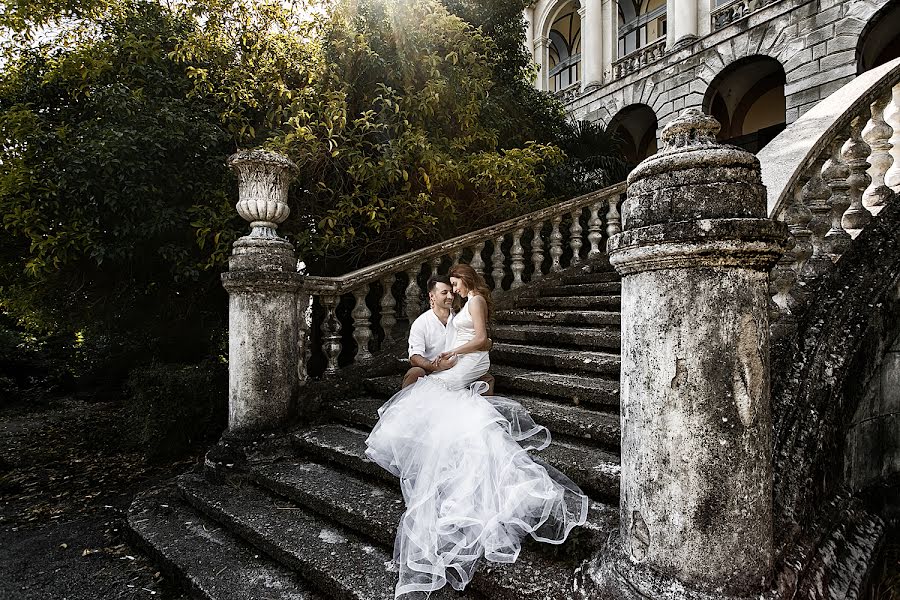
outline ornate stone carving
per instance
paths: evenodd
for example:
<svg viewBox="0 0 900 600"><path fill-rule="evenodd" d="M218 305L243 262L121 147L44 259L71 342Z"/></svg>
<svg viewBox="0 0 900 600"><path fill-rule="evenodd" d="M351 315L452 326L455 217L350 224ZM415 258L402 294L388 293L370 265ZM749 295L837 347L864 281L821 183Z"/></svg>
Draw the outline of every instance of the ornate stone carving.
<svg viewBox="0 0 900 600"><path fill-rule="evenodd" d="M393 294L392 289L395 278L395 274L389 274L381 280L381 284L383 292L380 300L381 326L384 333L384 337L383 348L389 345L394 341L393 334L393 330L397 321L395 314L396 301Z"/></svg>
<svg viewBox="0 0 900 600"><path fill-rule="evenodd" d="M842 224L845 230L852 230L858 233L871 219L871 215L863 205L862 200L864 192L871 182L871 178L866 171L871 167L867 159L871 150L868 144L861 139L862 119L860 115L852 120L850 128L850 137L842 148L842 158L849 168L849 174L847 180L850 205L843 217Z"/></svg>
<svg viewBox="0 0 900 600"><path fill-rule="evenodd" d="M517 289L523 285L522 275L525 267L524 256L524 250L521 244L521 238L524 233L524 229L520 228L513 233L513 241L511 249L511 268L513 275L513 280L511 284L511 289Z"/></svg>
<svg viewBox="0 0 900 600"><path fill-rule="evenodd" d="M560 260L563 254L562 243L563 236L560 230L560 226L562 221L562 215L556 215L552 221L552 229L550 237L550 248L549 252L551 259L551 272L556 272L562 269Z"/></svg>
<svg viewBox="0 0 900 600"><path fill-rule="evenodd" d="M372 314L366 303L366 298L369 291L369 286L365 285L353 291L353 295L355 299L355 305L351 313L353 321L353 337L357 344L357 351L355 357L356 362L365 361L371 359L372 355L370 351L369 346L372 336L370 318Z"/></svg>
<svg viewBox="0 0 900 600"><path fill-rule="evenodd" d="M239 185L239 200L236 206L237 212L250 223L252 229L249 238L277 238L276 229L291 213L287 200L290 181L297 169L296 165L287 158L274 152L260 150L240 151L228 158L227 165L237 173Z"/></svg>
<svg viewBox="0 0 900 600"><path fill-rule="evenodd" d="M871 185L866 189L863 195L863 206L876 216L884 206L886 200L892 192L885 182L885 175L893 163L893 159L890 153L891 147L890 138L893 131L884 118L884 112L891 99L890 93L870 104L871 118L862 132L862 137L872 150L869 160L870 165L869 174L872 179Z"/></svg>
<svg viewBox="0 0 900 600"><path fill-rule="evenodd" d="M327 360L326 370L325 371L327 375L332 375L338 371L338 360L342 351L341 334L342 326L336 314L336 309L340 300L339 296L326 295L320 297L320 302L326 311L326 315L321 325L322 339L322 348Z"/></svg>
<svg viewBox="0 0 900 600"><path fill-rule="evenodd" d="M582 227L580 221L583 210L583 208L579 208L571 212L571 219L569 244L572 251L572 256L571 261L572 265L578 265L581 261L581 249L583 245L582 236Z"/></svg>
<svg viewBox="0 0 900 600"><path fill-rule="evenodd" d="M543 269L544 256L542 235L543 223L537 223L532 227L533 235L531 243L532 253L532 262L533 266L532 281L535 281L543 276Z"/></svg>
<svg viewBox="0 0 900 600"><path fill-rule="evenodd" d="M504 254L502 250L502 246L505 235L499 235L493 241L493 250L491 255L492 265L492 269L491 273L493 281L493 295L496 296L503 292L503 280L505 272L504 268L505 258Z"/></svg>

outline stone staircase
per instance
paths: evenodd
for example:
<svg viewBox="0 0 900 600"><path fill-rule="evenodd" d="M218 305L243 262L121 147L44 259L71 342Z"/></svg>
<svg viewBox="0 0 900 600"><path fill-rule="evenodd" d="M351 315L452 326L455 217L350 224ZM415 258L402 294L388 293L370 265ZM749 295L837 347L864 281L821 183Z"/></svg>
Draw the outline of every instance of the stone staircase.
<svg viewBox="0 0 900 600"><path fill-rule="evenodd" d="M186 585L196 597L212 599L325 599L386 600L392 598L396 575L391 560L395 529L404 508L397 480L364 457L364 440L377 418L376 409L397 390L407 363L398 357L390 360L391 371L367 378L356 396L323 404L323 423L294 430L285 436L261 442L244 467L234 466L235 476L210 477L197 473L185 474L168 487L140 495L130 509L129 523L138 540ZM527 542L517 563L506 565L483 564L464 594L445 589L431 597L524 600L584 598L592 587L582 563L618 528L619 459L619 279L609 266L602 261L572 268L530 285L494 315L492 373L496 379L496 393L517 399L554 434L553 441L538 457L572 477L591 498L588 523L560 547Z"/></svg>

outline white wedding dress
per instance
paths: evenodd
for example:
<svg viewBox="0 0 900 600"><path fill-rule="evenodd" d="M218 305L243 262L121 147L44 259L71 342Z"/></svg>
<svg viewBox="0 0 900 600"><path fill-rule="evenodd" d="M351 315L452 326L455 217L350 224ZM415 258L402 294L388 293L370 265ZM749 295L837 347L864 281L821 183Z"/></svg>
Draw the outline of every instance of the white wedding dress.
<svg viewBox="0 0 900 600"><path fill-rule="evenodd" d="M462 590L473 577L479 558L509 564L517 559L523 537L530 534L536 540L556 544L562 543L573 527L586 523L588 499L570 479L553 468L535 463L525 450L539 450L550 444L549 430L536 424L520 404L507 398L482 396L488 385L476 380L487 372L490 364L487 351L459 355L457 364L448 370L428 375L396 394L378 410L380 419L367 439L366 456L399 478L406 508L398 527L393 556L400 569L394 598L415 592L432 592L449 583L455 590ZM454 319L457 334L450 348L456 348L475 336L468 302Z"/></svg>

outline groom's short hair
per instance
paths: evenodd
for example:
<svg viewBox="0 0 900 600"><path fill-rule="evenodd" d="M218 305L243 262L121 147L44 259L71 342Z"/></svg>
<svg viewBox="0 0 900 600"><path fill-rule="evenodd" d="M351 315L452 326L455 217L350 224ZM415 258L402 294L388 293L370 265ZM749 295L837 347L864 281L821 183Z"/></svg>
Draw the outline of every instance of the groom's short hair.
<svg viewBox="0 0 900 600"><path fill-rule="evenodd" d="M427 290L429 293L434 291L435 288L438 283L441 283L452 286L449 275L445 275L435 274L430 277L427 282Z"/></svg>

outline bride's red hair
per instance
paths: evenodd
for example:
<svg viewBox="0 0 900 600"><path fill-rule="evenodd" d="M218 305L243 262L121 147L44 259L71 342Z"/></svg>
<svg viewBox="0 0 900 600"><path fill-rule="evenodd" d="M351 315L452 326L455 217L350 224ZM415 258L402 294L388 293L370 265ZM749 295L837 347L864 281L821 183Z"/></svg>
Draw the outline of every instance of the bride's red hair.
<svg viewBox="0 0 900 600"><path fill-rule="evenodd" d="M483 277L473 268L469 264L461 263L452 267L449 272L449 276L457 278L461 280L469 291L481 296L484 298L487 305L487 320L489 321L491 317L493 309L493 303L490 289L487 285Z"/></svg>

